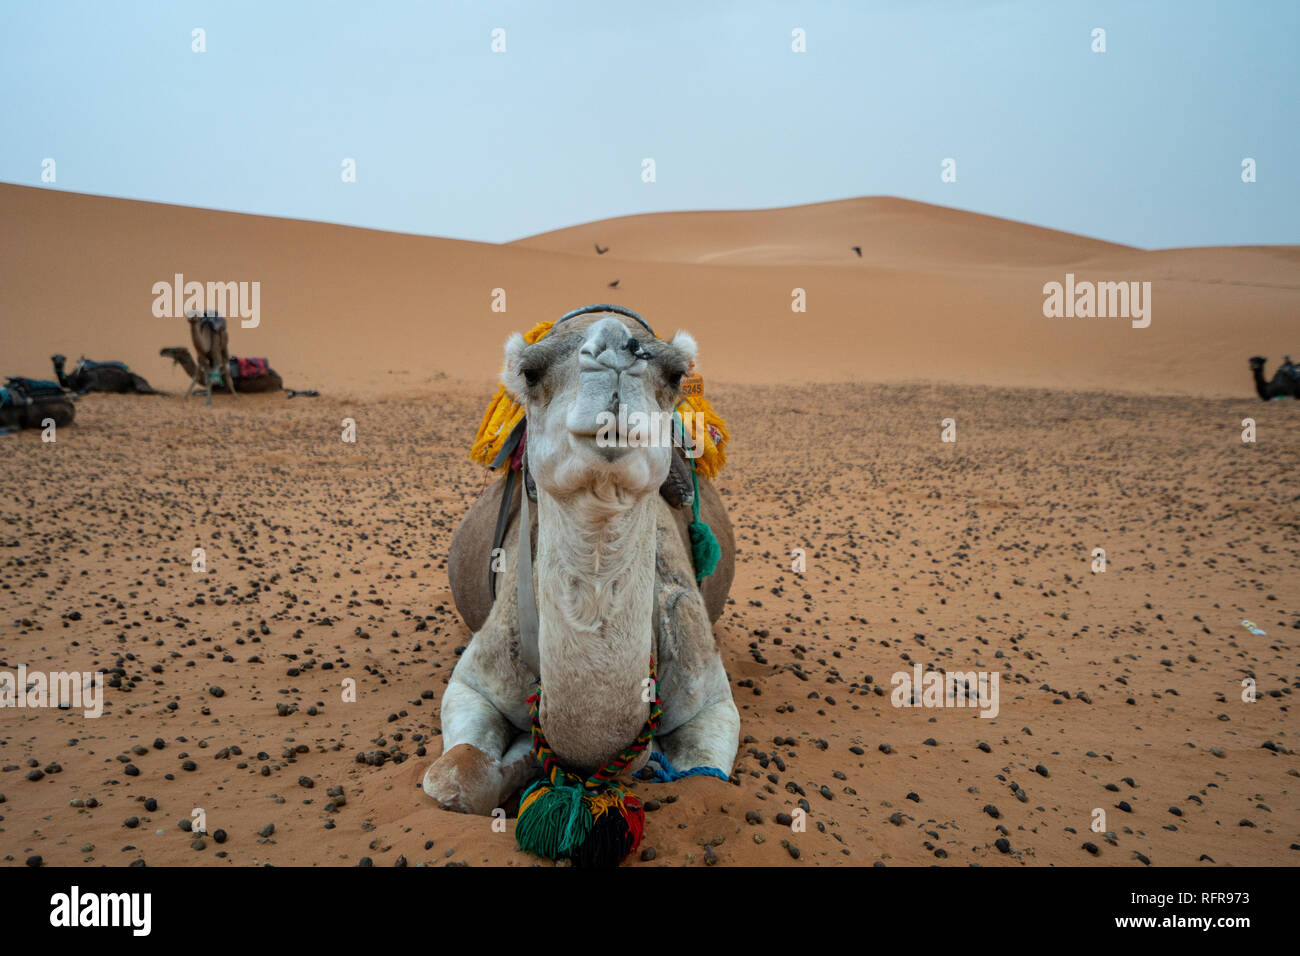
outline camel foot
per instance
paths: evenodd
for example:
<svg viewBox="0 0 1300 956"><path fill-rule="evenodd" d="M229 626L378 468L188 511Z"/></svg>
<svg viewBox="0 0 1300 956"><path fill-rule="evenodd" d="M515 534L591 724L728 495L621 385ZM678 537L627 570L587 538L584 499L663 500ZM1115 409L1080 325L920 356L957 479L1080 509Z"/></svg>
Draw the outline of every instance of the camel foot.
<svg viewBox="0 0 1300 956"><path fill-rule="evenodd" d="M498 762L480 749L469 744L459 744L443 754L426 772L423 782L423 790L444 809L469 814L490 815L497 806L503 781Z"/></svg>

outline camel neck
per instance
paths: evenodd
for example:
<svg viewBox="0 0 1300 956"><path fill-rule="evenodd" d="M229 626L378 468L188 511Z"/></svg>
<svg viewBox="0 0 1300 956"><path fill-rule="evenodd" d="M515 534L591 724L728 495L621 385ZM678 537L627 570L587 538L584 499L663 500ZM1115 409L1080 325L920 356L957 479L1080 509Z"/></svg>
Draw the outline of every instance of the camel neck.
<svg viewBox="0 0 1300 956"><path fill-rule="evenodd" d="M1268 400L1269 396L1268 391L1268 384L1264 376L1262 367L1256 367L1254 370L1254 379L1258 394L1261 399Z"/></svg>
<svg viewBox="0 0 1300 956"><path fill-rule="evenodd" d="M585 492L559 500L538 489L537 600L539 622L538 643L542 687L541 720L550 743L564 763L594 769L626 746L643 727L649 704L642 694L652 648L657 514L654 494L623 500L612 494Z"/></svg>

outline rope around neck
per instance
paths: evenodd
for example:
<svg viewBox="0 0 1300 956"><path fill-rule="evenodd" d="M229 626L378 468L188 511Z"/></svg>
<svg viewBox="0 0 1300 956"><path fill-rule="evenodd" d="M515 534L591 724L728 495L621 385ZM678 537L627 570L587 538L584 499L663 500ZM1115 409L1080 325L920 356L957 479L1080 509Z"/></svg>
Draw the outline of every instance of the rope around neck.
<svg viewBox="0 0 1300 956"><path fill-rule="evenodd" d="M654 695L647 721L633 743L585 779L564 770L542 731L539 717L541 686L539 681L537 692L528 698L534 754L542 768L543 777L532 784L522 795L515 834L520 848L551 859L569 858L576 866L616 866L639 847L644 830L644 809L637 795L615 779L650 745L663 715L655 661L652 655L649 670Z"/></svg>

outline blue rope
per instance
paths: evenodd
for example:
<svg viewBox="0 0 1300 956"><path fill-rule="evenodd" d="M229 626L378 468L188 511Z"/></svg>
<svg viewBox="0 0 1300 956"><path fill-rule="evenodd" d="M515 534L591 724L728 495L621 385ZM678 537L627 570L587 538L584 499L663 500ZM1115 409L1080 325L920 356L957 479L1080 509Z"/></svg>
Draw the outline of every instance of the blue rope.
<svg viewBox="0 0 1300 956"><path fill-rule="evenodd" d="M699 766L683 771L677 771L667 757L661 752L656 751L652 753L646 767L652 774L655 782L673 782L684 778L698 776L712 776L725 781L729 779L728 775L719 769L705 766Z"/></svg>

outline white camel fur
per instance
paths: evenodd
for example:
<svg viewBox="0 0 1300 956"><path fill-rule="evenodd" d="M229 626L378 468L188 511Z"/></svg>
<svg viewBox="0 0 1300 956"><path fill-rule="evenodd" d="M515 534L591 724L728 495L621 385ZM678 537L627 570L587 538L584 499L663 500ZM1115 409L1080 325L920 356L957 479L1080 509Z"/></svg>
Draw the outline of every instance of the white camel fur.
<svg viewBox="0 0 1300 956"><path fill-rule="evenodd" d="M506 344L502 384L526 406L527 463L536 484L534 586L538 617L539 675L521 661L516 597L518 520L503 543L508 564L494 604L453 671L441 704L443 753L425 773L423 790L445 809L488 815L539 772L531 751L528 697L541 679L540 725L565 769L589 774L629 745L645 725L650 705L646 687L651 654L656 658L664 713L653 745L679 770L707 766L730 774L738 746L740 721L688 550L672 510L657 492L668 473L672 448L662 444L604 448L596 439L604 412L671 412L680 399L679 384L696 354L695 340L681 331L668 343L618 316L598 313L567 321L530 346L516 333Z"/></svg>

